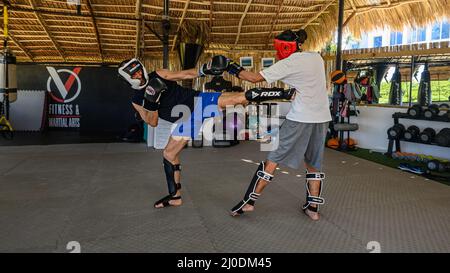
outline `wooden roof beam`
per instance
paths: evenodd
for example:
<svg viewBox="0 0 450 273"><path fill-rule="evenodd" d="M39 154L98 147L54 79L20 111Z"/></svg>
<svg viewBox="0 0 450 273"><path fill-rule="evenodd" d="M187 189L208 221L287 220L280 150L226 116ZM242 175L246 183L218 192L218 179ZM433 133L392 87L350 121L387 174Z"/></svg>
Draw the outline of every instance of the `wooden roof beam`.
<svg viewBox="0 0 450 273"><path fill-rule="evenodd" d="M269 44L273 32L274 26L277 22L278 18L278 16L283 6L284 2L284 0L280 0L282 1L278 4L277 13L271 19L270 25L271 25L270 31L267 37L267 44Z"/></svg>
<svg viewBox="0 0 450 273"><path fill-rule="evenodd" d="M177 30L175 36L173 40L172 49L171 48L172 52L175 48L176 42L178 37L178 33L185 18L190 2L190 0L187 0L184 7L181 19L178 25Z"/></svg>
<svg viewBox="0 0 450 273"><path fill-rule="evenodd" d="M209 19L210 19L209 22L209 26L212 31L213 21L213 10L214 12L213 6L214 2L213 4L213 0L210 0L210 4Z"/></svg>
<svg viewBox="0 0 450 273"><path fill-rule="evenodd" d="M252 3L252 0L249 0L247 3L247 4L239 22L238 29L238 31L234 45L236 46L239 40L240 35L242 26L244 20L246 15L247 15L249 8Z"/></svg>
<svg viewBox="0 0 450 273"><path fill-rule="evenodd" d="M34 57L33 56L28 49L23 46L11 33L9 30L8 36L11 40L12 41L16 44L19 49L24 52L27 57L32 61L34 61ZM3 22L1 26L2 35L3 35L3 31L4 27L3 26Z"/></svg>
<svg viewBox="0 0 450 273"><path fill-rule="evenodd" d="M329 6L330 6L337 0L331 0L328 4L324 5L320 11L314 16L307 21L307 23L303 24L301 28L306 28L309 24L315 20L327 10Z"/></svg>
<svg viewBox="0 0 450 273"><path fill-rule="evenodd" d="M140 19L136 22L136 29L137 31L135 41L135 56L136 58L140 58L142 53L141 49L141 45L143 41L142 36L143 38L142 31L143 31L142 24L143 26L141 10L142 10L142 0L137 0L136 2L136 6L135 15L136 19Z"/></svg>
<svg viewBox="0 0 450 273"><path fill-rule="evenodd" d="M406 0L402 1L395 1L397 2L390 1L390 2L379 5L374 5L356 6L357 12L357 14L360 14L368 12L375 10L382 9L380 10L395 8L404 5L416 3L426 3L430 0ZM346 9L345 12L349 12L353 10L354 9Z"/></svg>
<svg viewBox="0 0 450 273"><path fill-rule="evenodd" d="M93 10L91 2L91 0L87 0L87 4L89 11L91 15L91 19L94 27L95 35L97 42L98 49L102 62L104 61L102 48L101 46L101 42L99 33L95 16Z"/></svg>
<svg viewBox="0 0 450 273"><path fill-rule="evenodd" d="M64 61L65 63L66 59L63 52L63 51L59 46L55 40L52 35L49 31L44 21L44 20L39 12L35 11L34 13L37 18L39 23L43 28L45 30L46 34L49 38L52 44L53 44L57 51ZM29 0L31 6L33 10L36 10L37 5L36 5L35 1L37 0Z"/></svg>

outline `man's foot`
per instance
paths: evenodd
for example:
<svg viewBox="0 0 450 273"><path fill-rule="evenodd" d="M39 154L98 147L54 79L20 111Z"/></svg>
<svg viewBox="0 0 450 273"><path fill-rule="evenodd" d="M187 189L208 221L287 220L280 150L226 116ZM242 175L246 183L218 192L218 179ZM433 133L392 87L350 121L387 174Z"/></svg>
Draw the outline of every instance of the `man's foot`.
<svg viewBox="0 0 450 273"><path fill-rule="evenodd" d="M233 211L229 214L234 217L234 216L238 216L244 213L245 212L250 212L254 211L254 206L247 204L243 206L241 210L235 211Z"/></svg>
<svg viewBox="0 0 450 273"><path fill-rule="evenodd" d="M162 208L172 206L180 206L182 205L182 201L181 196L174 196L168 195L162 199L156 202L155 201L154 208Z"/></svg>
<svg viewBox="0 0 450 273"><path fill-rule="evenodd" d="M309 208L307 208L303 210L304 212L311 220L316 221L320 219L319 213L308 209Z"/></svg>

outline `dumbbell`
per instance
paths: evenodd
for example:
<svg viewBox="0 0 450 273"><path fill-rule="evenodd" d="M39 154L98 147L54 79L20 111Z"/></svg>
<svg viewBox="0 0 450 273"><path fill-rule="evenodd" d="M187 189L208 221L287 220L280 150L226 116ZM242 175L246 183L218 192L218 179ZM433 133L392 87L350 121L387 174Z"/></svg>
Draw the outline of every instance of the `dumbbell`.
<svg viewBox="0 0 450 273"><path fill-rule="evenodd" d="M426 128L419 134L419 138L422 143L429 144L432 142L436 134L435 130L431 128Z"/></svg>
<svg viewBox="0 0 450 273"><path fill-rule="evenodd" d="M422 106L418 105L414 105L407 110L407 114L412 118L419 118L421 116L422 112Z"/></svg>
<svg viewBox="0 0 450 273"><path fill-rule="evenodd" d="M423 111L423 114L426 119L432 119L438 116L440 111L439 106L435 104L432 104L428 106L428 108Z"/></svg>
<svg viewBox="0 0 450 273"><path fill-rule="evenodd" d="M420 133L420 129L416 126L412 125L414 126L409 126L407 130L405 131L403 136L405 140L409 141L417 139Z"/></svg>
<svg viewBox="0 0 450 273"><path fill-rule="evenodd" d="M450 122L450 108L449 104L445 103L444 103L440 105L439 104L439 108L440 108L444 111L446 112L442 115L442 116L447 118Z"/></svg>
<svg viewBox="0 0 450 273"><path fill-rule="evenodd" d="M450 163L446 162L446 163L438 161L439 160L430 160L427 164L427 166L428 170L432 171L443 172L450 172Z"/></svg>
<svg viewBox="0 0 450 273"><path fill-rule="evenodd" d="M390 139L399 139L402 137L405 130L405 129L404 125L400 124L397 124L389 128L387 132L389 140Z"/></svg>
<svg viewBox="0 0 450 273"><path fill-rule="evenodd" d="M440 145L438 146L450 147L450 128L444 128L436 135L435 140L436 144Z"/></svg>

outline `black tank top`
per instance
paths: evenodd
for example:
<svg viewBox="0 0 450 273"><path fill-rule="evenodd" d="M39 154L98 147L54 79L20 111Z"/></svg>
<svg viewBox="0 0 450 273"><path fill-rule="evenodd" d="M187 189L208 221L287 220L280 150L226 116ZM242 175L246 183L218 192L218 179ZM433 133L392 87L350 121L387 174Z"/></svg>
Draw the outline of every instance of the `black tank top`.
<svg viewBox="0 0 450 273"><path fill-rule="evenodd" d="M154 71L149 74L149 78L157 77L161 79L167 85L168 89L167 91L162 93L160 100L160 106L158 112L160 118L173 123L178 120L181 116L172 117L172 109L177 105L186 105L190 109L190 113L192 113L194 106L194 97L199 95L201 91L197 91L193 89L183 87L177 84L177 82L173 81L166 80L161 77ZM182 114L176 113L177 116Z"/></svg>

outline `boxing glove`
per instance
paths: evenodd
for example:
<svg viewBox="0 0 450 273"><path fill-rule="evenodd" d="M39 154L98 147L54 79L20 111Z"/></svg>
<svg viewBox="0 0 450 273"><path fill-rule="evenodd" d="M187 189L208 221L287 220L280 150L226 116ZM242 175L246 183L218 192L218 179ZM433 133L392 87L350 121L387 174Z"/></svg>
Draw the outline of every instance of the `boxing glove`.
<svg viewBox="0 0 450 273"><path fill-rule="evenodd" d="M217 76L222 74L223 72L227 70L228 64L228 60L225 56L219 55L212 57L208 62L200 66L199 71L199 76L203 77L206 75L210 75Z"/></svg>
<svg viewBox="0 0 450 273"><path fill-rule="evenodd" d="M228 64L227 69L226 69L228 73L237 77L238 79L239 77L239 73L245 69L237 63L232 60L228 59Z"/></svg>

